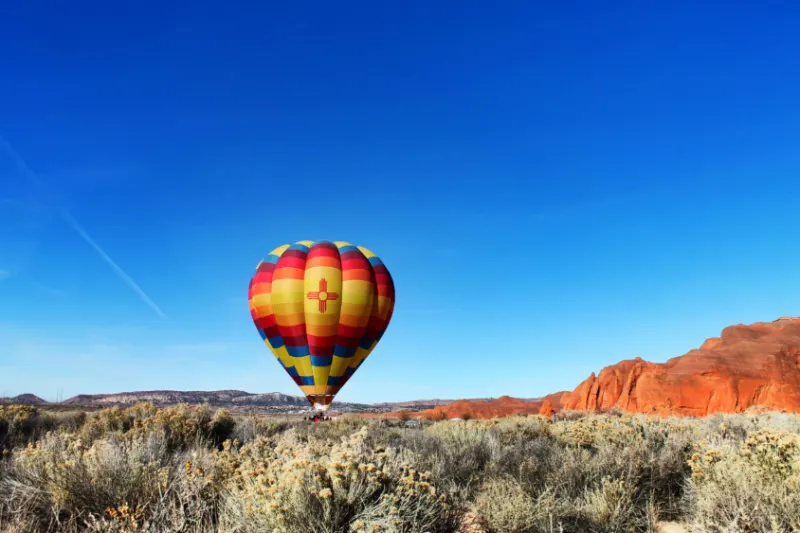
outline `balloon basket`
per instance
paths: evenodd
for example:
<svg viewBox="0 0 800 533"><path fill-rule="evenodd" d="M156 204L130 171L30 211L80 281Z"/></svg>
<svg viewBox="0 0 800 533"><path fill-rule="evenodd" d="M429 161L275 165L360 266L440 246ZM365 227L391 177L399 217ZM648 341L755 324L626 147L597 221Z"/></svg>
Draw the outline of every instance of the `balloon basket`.
<svg viewBox="0 0 800 533"><path fill-rule="evenodd" d="M305 419L316 423L321 422L326 422L331 420L331 416L327 411L327 409L311 409L307 411L307 415L304 417Z"/></svg>

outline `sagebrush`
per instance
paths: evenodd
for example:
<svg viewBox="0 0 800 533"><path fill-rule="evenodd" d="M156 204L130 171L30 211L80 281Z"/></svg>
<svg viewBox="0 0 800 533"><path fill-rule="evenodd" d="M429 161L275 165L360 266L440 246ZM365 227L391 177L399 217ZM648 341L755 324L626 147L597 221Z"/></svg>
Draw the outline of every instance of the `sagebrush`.
<svg viewBox="0 0 800 533"><path fill-rule="evenodd" d="M800 530L800 418L790 415L727 415L698 419L664 419L618 413L583 415L568 413L553 420L534 416L487 420L415 421L411 412L391 421L349 417L318 424L296 419L242 416L201 406L159 408L149 403L126 408L111 408L91 413L49 413L30 406L0 406L0 532L263 532L454 532L462 529L465 516L474 518L472 527L489 533L560 532L651 532L664 520L680 521L697 532L787 532Z"/></svg>

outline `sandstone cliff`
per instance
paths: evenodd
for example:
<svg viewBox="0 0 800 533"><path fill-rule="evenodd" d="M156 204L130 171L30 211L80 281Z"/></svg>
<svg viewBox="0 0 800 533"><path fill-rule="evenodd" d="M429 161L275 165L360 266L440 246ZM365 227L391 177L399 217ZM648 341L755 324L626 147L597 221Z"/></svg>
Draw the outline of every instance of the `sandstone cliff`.
<svg viewBox="0 0 800 533"><path fill-rule="evenodd" d="M699 348L661 364L651 363L641 359L627 360L605 368L597 376L593 373L572 392L562 396L559 407L563 410L602 410L616 408L626 411L665 415L702 416L717 412L742 412L750 408L757 408L800 412L800 319L787 317L768 323L730 326L722 331L721 337L709 339Z"/></svg>

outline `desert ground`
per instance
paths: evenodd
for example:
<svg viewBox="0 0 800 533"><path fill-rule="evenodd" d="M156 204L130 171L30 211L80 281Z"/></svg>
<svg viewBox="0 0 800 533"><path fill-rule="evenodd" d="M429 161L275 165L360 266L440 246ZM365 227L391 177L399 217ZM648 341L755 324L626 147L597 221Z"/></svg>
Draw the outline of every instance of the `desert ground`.
<svg viewBox="0 0 800 533"><path fill-rule="evenodd" d="M560 412L552 419L535 415L476 420L419 421L348 416L317 424L291 416L243 416L202 406L179 405L165 408L142 403L128 408L113 407L89 412L14 405L0 406L0 533L73 532L453 532L457 531L490 532L790 532L800 528L800 416L778 413L719 415L702 418L657 418L639 414Z"/></svg>

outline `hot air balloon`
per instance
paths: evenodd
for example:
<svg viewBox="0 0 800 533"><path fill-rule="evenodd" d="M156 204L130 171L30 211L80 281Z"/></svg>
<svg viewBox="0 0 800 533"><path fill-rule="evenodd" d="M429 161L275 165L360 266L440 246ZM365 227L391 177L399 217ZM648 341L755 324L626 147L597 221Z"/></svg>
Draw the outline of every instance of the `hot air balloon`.
<svg viewBox="0 0 800 533"><path fill-rule="evenodd" d="M368 249L345 242L299 241L275 249L259 263L249 285L249 306L254 324L265 343L285 370L304 393L314 410L326 410L336 395L375 348L386 330L392 315L395 301L394 284L389 272L381 260Z"/></svg>

